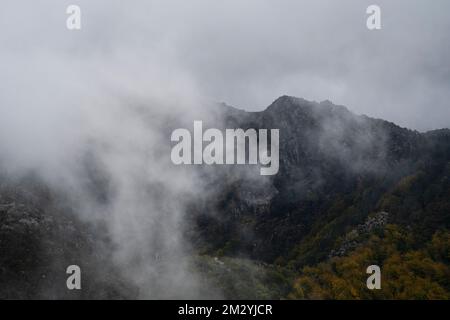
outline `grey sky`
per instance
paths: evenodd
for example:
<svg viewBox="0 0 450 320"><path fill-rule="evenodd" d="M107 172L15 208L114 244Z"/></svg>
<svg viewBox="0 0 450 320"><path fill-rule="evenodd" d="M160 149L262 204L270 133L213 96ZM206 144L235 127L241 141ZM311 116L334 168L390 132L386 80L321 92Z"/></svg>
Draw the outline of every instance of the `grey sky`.
<svg viewBox="0 0 450 320"><path fill-rule="evenodd" d="M287 94L319 101L327 99L347 106L352 111L386 119L408 127L423 130L450 126L450 2L446 0L391 0L387 1L345 0L341 1L255 0L111 1L98 0L44 1L34 2L18 0L2 1L0 15L0 81L6 94L0 94L3 110L12 108L24 98L16 95L32 95L30 89L45 95L55 91L49 86L58 85L57 94L68 93L81 82L92 82L76 94L81 100L94 94L103 81L118 78L114 92L125 86L128 94L145 94L148 86L153 86L153 93L161 96L180 91L187 95L202 96L248 110L261 110L280 95ZM68 31L65 27L65 10L68 4L78 4L82 10L82 31ZM379 4L382 10L382 31L369 31L366 27L366 9L369 4Z"/></svg>

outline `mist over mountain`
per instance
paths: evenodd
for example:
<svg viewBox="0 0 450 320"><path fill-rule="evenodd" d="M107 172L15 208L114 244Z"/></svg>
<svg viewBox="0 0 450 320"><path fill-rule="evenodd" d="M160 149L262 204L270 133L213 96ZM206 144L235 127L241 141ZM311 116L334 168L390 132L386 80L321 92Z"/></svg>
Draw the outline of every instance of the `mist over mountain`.
<svg viewBox="0 0 450 320"><path fill-rule="evenodd" d="M39 167L11 168L9 156L1 158L0 203L0 297L5 298L299 298L416 298L425 297L448 298L450 293L449 279L450 167L450 129L443 129L422 133L404 128L387 121L354 114L345 107L325 101L319 103L283 95L262 112L247 112L223 104L193 109L181 116L180 108L164 113L158 108L137 107L122 114L119 107L111 120L96 130L78 146L79 156L51 177ZM176 166L170 162L170 132L175 128L192 126L192 120L203 120L205 128L280 129L280 170L276 176L259 176L257 166L228 165ZM365 268L373 263L389 269L393 265L402 266L408 275L402 278L398 269L387 275L382 293L368 293L364 285ZM66 291L65 267L78 263L83 271L83 291ZM416 280L414 288L400 290L393 285ZM347 273L339 271L343 264L352 265Z"/></svg>
<svg viewBox="0 0 450 320"><path fill-rule="evenodd" d="M387 121L355 115L342 106L336 106L328 101L317 103L283 95L263 112L249 113L232 109L225 117L227 127L258 128L280 128L280 172L264 185L263 192L259 194L255 183L248 186L240 175L230 178L225 188L226 198L216 203L222 216L228 217L230 225L240 226L237 217L224 214L230 211L248 218L250 223L244 226L260 236L245 242L247 232L242 232L243 238L236 242L237 248L245 248L259 258L274 259L282 253L288 252L303 238L309 234L314 224L327 222L328 211L339 204L340 210L346 210L345 199L349 201L348 205L355 212L350 221L354 223L363 221L369 213L381 210L380 201L384 193L388 192L403 178L430 167L444 172L448 162L449 129L421 133L400 127ZM214 243L218 233L213 233L209 243ZM331 234L324 234L325 238L319 240L324 244ZM322 256L327 256L326 250L318 254Z"/></svg>

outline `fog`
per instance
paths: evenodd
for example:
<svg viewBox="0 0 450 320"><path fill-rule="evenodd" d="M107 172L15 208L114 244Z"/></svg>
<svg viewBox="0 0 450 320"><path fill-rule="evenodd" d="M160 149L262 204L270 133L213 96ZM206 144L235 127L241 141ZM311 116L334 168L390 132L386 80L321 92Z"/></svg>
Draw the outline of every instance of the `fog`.
<svg viewBox="0 0 450 320"><path fill-rule="evenodd" d="M250 111L262 110L280 95L286 94L319 101L327 99L346 106L352 111L386 119L414 129L425 130L450 126L450 117L449 12L449 1L377 1L382 9L382 31L369 31L366 27L366 7L372 2L364 1L199 1L134 1L126 4L122 1L6 1L0 4L0 163L12 174L23 174L31 170L36 171L52 186L76 194L84 200L78 211L86 219L107 217L110 232L117 247L114 259L131 281L142 288L141 297L194 297L198 283L195 274L187 271L185 254L190 247L180 238L186 199L202 193L202 182L193 172L169 168L170 140L162 129L165 117L185 120L187 114L208 117L210 102L219 101ZM98 206L93 196L85 191L81 177L83 158L91 151L112 186L113 199L106 207ZM80 5L82 14L82 30L70 32L66 27L66 7L71 4ZM168 262L150 263L162 253Z"/></svg>
<svg viewBox="0 0 450 320"><path fill-rule="evenodd" d="M370 32L366 27L366 7L373 2L350 0L339 1L240 1L214 2L201 0L183 1L134 1L125 8L121 1L75 1L82 8L82 31L70 32L65 27L65 8L74 1L43 1L33 5L20 1L2 1L0 38L2 45L2 62L13 68L27 60L31 63L39 61L41 67L51 72L72 60L85 66L77 69L84 77L99 70L87 70L100 60L111 75L117 75L115 69L125 70L128 74L139 77L128 64L133 63L137 70L147 70L152 74L155 64L162 68L166 79L176 79L183 71L206 97L250 110L261 110L280 95L287 94L319 101L329 99L336 103L345 105L355 112L390 120L405 126L421 130L447 127L450 119L448 104L450 67L448 62L450 21L447 16L450 5L446 0L434 1L415 0L377 1L382 10L382 30ZM163 57L165 62L157 60L155 56ZM2 77L13 77L2 71ZM39 57L49 60L46 65Z"/></svg>

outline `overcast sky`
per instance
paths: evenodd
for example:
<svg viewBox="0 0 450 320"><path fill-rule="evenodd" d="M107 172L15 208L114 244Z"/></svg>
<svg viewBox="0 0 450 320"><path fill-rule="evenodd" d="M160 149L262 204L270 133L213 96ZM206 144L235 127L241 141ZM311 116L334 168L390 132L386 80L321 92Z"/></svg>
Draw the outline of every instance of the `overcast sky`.
<svg viewBox="0 0 450 320"><path fill-rule="evenodd" d="M160 79L161 96L183 91L248 110L261 110L279 96L285 94L320 101L328 99L357 113L386 119L414 129L425 130L450 126L450 0L393 0L385 1L348 0L342 1L258 0L102 1L97 0L41 1L3 0L0 5L0 111L11 115L21 103L37 100L32 95L45 95L51 105L52 93L63 96L82 84L73 82L91 82L88 87L94 92L105 79L121 78L119 86L130 86L138 96ZM366 27L366 7L371 4L379 4L382 10L382 31L369 31ZM82 12L82 31L66 30L66 7L70 4L80 5ZM76 92L81 100L92 93L85 88ZM54 105L50 110L58 114Z"/></svg>

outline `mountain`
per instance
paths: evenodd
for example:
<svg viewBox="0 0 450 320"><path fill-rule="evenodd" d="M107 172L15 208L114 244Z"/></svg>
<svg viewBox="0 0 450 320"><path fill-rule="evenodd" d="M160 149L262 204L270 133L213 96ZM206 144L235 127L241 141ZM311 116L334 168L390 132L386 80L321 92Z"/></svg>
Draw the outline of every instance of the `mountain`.
<svg viewBox="0 0 450 320"><path fill-rule="evenodd" d="M445 272L441 279L446 279L436 290L443 293L439 297L449 298L448 266L450 209L450 130L446 129L422 133L403 128L386 121L353 114L342 106L336 106L328 101L317 103L283 95L263 111L252 113L231 109L224 115L226 128L280 128L280 172L260 189L253 182L248 183L238 175L229 177L218 199L202 209L204 214L197 218L196 236L201 233L200 246L206 254L221 256L248 256L256 260L286 268L295 273L307 267L336 260L335 253L346 256L368 245L375 235L388 242L386 246L402 247L398 254L405 254L411 250L423 250L434 241L440 242L440 250L448 253L435 258ZM346 295L345 298L380 297L375 294L367 294L365 268L372 264L384 265L383 255L390 257L391 252L384 252L377 258L372 257L361 263L358 274L346 274L347 280L360 279L358 290L365 294ZM385 228L402 230L412 239L407 246L399 240L385 240ZM351 243L345 239L383 212L383 227L362 229ZM329 294L298 294L299 290L290 297L313 298L341 298L345 296ZM389 292L383 297L422 298L427 294L416 296L406 288L398 297ZM423 279L411 270L410 278ZM427 275L428 269L417 272ZM332 269L338 267L327 265Z"/></svg>
<svg viewBox="0 0 450 320"><path fill-rule="evenodd" d="M450 295L449 273L450 173L450 130L444 129L422 133L404 128L383 120L357 115L328 101L318 103L283 95L262 112L247 112L222 104L215 107L214 116L205 120L205 127L224 128L280 129L280 169L277 175L264 177L254 175L251 168L239 166L212 167L203 165L197 169L208 191L208 197L195 197L189 201L184 231L184 235L193 248L193 268L222 291L225 298L389 298L448 299ZM99 238L108 239L106 230L78 220L73 207L36 177L10 180L5 173L1 178L0 199L0 297L132 298L138 296L137 289L123 278L107 255L97 254ZM71 256L85 256L85 267L91 271L88 288L82 293L69 293L52 287L52 283L65 279L65 273L56 273ZM370 291L365 287L366 267L373 264L379 265L383 273L383 290ZM97 265L110 265L107 272L99 272ZM167 122L176 129L176 123Z"/></svg>
<svg viewBox="0 0 450 320"><path fill-rule="evenodd" d="M328 102L316 103L285 96L278 99L263 112L251 113L233 110L225 115L226 128L280 128L280 171L269 183L264 185L264 191L272 190L270 195L263 193L263 204L254 204L246 197L249 193L248 185L241 179L235 179L225 185L226 199L216 202L210 210L223 211L219 216L227 216L225 212L233 212L251 220L252 230L257 235L255 243L246 244L243 238L237 241L238 250L245 250L255 258L272 261L282 253L290 252L291 247L306 237L316 226L320 230L325 221L335 220L344 226L361 223L369 213L382 209L380 199L404 178L423 170L428 170L434 174L444 171L448 163L450 136L448 129L423 134L399 127L386 121L355 115L342 106L335 106ZM325 245L331 234L327 233L321 239L321 247ZM234 215L230 220L231 225L239 225ZM351 209L349 216L344 222L343 213ZM326 257L328 253L324 251L314 258ZM304 255L305 262L314 262Z"/></svg>

